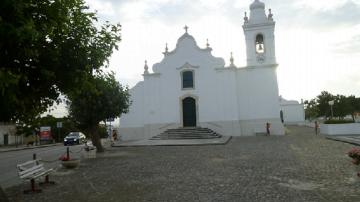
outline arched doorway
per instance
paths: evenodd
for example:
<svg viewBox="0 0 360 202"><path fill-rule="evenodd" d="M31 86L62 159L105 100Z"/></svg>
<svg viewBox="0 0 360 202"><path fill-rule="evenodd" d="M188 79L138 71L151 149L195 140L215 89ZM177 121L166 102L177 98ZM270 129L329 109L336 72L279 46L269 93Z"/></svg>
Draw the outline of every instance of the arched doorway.
<svg viewBox="0 0 360 202"><path fill-rule="evenodd" d="M196 101L194 98L190 97L187 97L182 100L183 119L183 126L186 127L195 127L196 125Z"/></svg>

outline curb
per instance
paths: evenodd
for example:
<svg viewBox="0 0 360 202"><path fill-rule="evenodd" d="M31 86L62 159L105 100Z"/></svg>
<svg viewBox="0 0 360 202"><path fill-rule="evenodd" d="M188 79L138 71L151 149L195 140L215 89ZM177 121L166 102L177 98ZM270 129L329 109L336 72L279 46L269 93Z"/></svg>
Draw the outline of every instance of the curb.
<svg viewBox="0 0 360 202"><path fill-rule="evenodd" d="M327 139L341 142L348 143L353 145L360 146L360 142L356 141L353 141L349 140L339 137L335 137L325 136L326 138Z"/></svg>
<svg viewBox="0 0 360 202"><path fill-rule="evenodd" d="M3 149L0 148L0 153L5 152L18 151L23 150L34 149L39 148L50 147L55 146L62 145L62 143L57 143L55 144L43 145L28 147L15 148Z"/></svg>

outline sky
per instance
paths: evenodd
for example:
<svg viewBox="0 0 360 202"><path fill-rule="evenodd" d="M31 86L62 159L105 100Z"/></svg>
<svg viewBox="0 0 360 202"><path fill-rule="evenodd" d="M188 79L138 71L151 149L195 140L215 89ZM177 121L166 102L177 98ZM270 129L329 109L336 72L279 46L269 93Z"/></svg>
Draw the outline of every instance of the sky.
<svg viewBox="0 0 360 202"><path fill-rule="evenodd" d="M360 0L262 0L265 4L267 10L271 7L275 24L276 56L278 65L277 74L280 95L289 100L305 100L313 98L325 90L333 94L354 95L360 98ZM189 34L193 36L200 47L205 48L207 38L214 56L224 58L228 67L230 52L233 52L235 66L242 67L246 66L246 53L245 40L242 28L244 12L249 12L249 6L254 0L109 0L85 0L92 11L97 11L100 23L107 21L122 24L122 40L119 44L119 50L115 51L111 57L108 69L115 72L117 80L122 84L132 87L138 82L142 80L144 61L147 60L151 71L152 65L161 61L166 42L170 52L175 48L177 39L184 33L183 27L187 24Z"/></svg>

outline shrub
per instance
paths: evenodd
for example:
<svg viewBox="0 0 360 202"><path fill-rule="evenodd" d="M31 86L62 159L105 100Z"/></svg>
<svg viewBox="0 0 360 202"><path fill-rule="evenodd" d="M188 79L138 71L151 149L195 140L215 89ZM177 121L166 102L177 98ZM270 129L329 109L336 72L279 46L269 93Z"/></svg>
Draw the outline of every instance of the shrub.
<svg viewBox="0 0 360 202"><path fill-rule="evenodd" d="M347 153L350 158L352 158L352 163L356 165L359 165L360 163L360 149L356 148L353 148Z"/></svg>
<svg viewBox="0 0 360 202"><path fill-rule="evenodd" d="M350 123L354 123L354 121L349 119L339 119L341 120L335 119L330 119L325 121L324 120L324 124L339 124Z"/></svg>

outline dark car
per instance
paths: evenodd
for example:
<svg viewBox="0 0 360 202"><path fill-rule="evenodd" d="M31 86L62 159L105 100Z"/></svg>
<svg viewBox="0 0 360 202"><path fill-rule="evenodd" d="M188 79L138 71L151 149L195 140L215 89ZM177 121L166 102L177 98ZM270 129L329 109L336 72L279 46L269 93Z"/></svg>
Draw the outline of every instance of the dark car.
<svg viewBox="0 0 360 202"><path fill-rule="evenodd" d="M84 134L81 132L70 132L64 139L64 145L67 146L65 145L81 144L85 142L86 142L86 138Z"/></svg>

